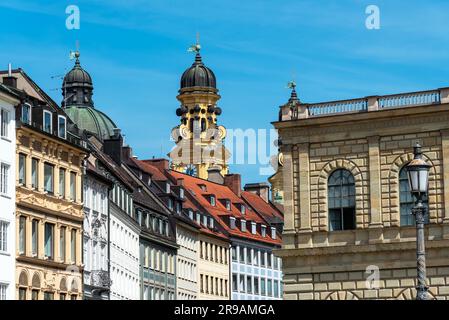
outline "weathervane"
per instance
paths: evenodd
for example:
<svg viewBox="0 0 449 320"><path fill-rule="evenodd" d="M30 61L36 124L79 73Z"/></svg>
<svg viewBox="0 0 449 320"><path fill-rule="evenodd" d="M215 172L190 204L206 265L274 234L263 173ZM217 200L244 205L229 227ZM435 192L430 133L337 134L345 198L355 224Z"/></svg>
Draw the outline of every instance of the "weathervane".
<svg viewBox="0 0 449 320"><path fill-rule="evenodd" d="M72 60L76 58L78 61L79 55L80 57L79 46L79 40L76 40L76 50L74 51L71 50L69 54L69 59Z"/></svg>
<svg viewBox="0 0 449 320"><path fill-rule="evenodd" d="M292 80L293 81L289 81L287 84L287 88L295 90L297 85L296 86L296 82Z"/></svg>
<svg viewBox="0 0 449 320"><path fill-rule="evenodd" d="M196 44L190 46L187 51L190 52L192 52L199 53L199 52L201 48L200 43L200 35L198 31L196 36L197 40L196 38Z"/></svg>

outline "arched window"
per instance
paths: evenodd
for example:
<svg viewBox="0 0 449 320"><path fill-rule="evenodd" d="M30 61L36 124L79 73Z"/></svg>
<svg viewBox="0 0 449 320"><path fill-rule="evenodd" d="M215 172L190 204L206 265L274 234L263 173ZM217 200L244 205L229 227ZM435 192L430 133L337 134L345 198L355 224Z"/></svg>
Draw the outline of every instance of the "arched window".
<svg viewBox="0 0 449 320"><path fill-rule="evenodd" d="M342 169L338 169L331 174L328 180L328 197L329 219L329 231L344 230L350 230L355 229L355 184L353 175L348 170Z"/></svg>
<svg viewBox="0 0 449 320"><path fill-rule="evenodd" d="M406 165L400 170L399 177L400 203L400 226L411 226L415 225L415 218L412 214L412 209L414 205L414 199L411 193L408 179ZM423 203L426 208L428 208L428 200L427 196L423 196ZM425 218L426 222L428 222L428 216L429 218L428 211Z"/></svg>

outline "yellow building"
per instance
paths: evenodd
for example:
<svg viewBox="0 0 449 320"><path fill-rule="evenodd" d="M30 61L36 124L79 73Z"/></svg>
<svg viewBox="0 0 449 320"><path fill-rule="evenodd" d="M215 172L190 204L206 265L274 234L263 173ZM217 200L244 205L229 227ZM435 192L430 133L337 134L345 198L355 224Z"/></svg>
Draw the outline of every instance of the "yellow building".
<svg viewBox="0 0 449 320"><path fill-rule="evenodd" d="M429 179L429 193L426 202L429 214L428 222L425 226L429 293L432 298L449 299L449 177L447 173L449 166L449 88L430 91L311 104L300 103L296 96L280 109L279 121L274 123L281 141L281 167L272 178L281 188L285 219L282 249L277 253L283 258L284 286L284 299L414 299L416 295L416 231L411 210L414 204L409 191L405 168L412 158L413 146L417 141L423 146L424 159L432 166Z"/></svg>
<svg viewBox="0 0 449 320"><path fill-rule="evenodd" d="M17 290L16 298L21 300L40 299L82 299L82 232L83 218L82 195L82 164L87 151L66 115L20 68L12 73L17 79L16 87L24 97L22 103L16 110L17 118L16 139L17 143L16 188L16 281Z"/></svg>
<svg viewBox="0 0 449 320"><path fill-rule="evenodd" d="M217 117L222 113L221 109L216 105L220 97L216 85L216 79L212 70L205 66L199 52L200 48L197 44L194 49L196 52L196 57L193 65L183 73L180 83L181 87L177 99L181 102L181 106L176 111L177 116L180 117L181 124L176 127L172 130L172 137L176 142L176 146L169 154L171 161L172 169L205 179L208 177L208 169L211 167L219 168L223 176L228 173L227 159L231 156L224 146L223 141L226 135L226 128L217 124Z"/></svg>

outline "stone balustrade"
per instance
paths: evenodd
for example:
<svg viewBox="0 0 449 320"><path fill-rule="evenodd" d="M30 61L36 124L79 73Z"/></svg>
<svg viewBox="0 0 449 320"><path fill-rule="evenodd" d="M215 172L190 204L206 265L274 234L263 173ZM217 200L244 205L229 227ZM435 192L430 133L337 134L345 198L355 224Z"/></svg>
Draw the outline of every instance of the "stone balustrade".
<svg viewBox="0 0 449 320"><path fill-rule="evenodd" d="M449 88L441 88L441 89L391 95L366 97L357 99L335 101L312 104L297 103L295 104L287 104L281 108L280 121L284 121L301 119L352 113L368 112L399 108L442 104L449 103Z"/></svg>

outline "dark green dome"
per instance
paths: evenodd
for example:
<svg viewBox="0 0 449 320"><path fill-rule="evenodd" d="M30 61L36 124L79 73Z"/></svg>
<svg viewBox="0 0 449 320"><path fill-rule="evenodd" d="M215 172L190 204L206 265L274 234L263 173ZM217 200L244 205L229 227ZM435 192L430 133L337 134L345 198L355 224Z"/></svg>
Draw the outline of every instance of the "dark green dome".
<svg viewBox="0 0 449 320"><path fill-rule="evenodd" d="M64 110L69 117L78 127L81 131L85 130L90 133L96 135L99 139L104 140L109 138L114 135L114 131L117 127L115 124L107 115L100 111L91 107L67 106Z"/></svg>

